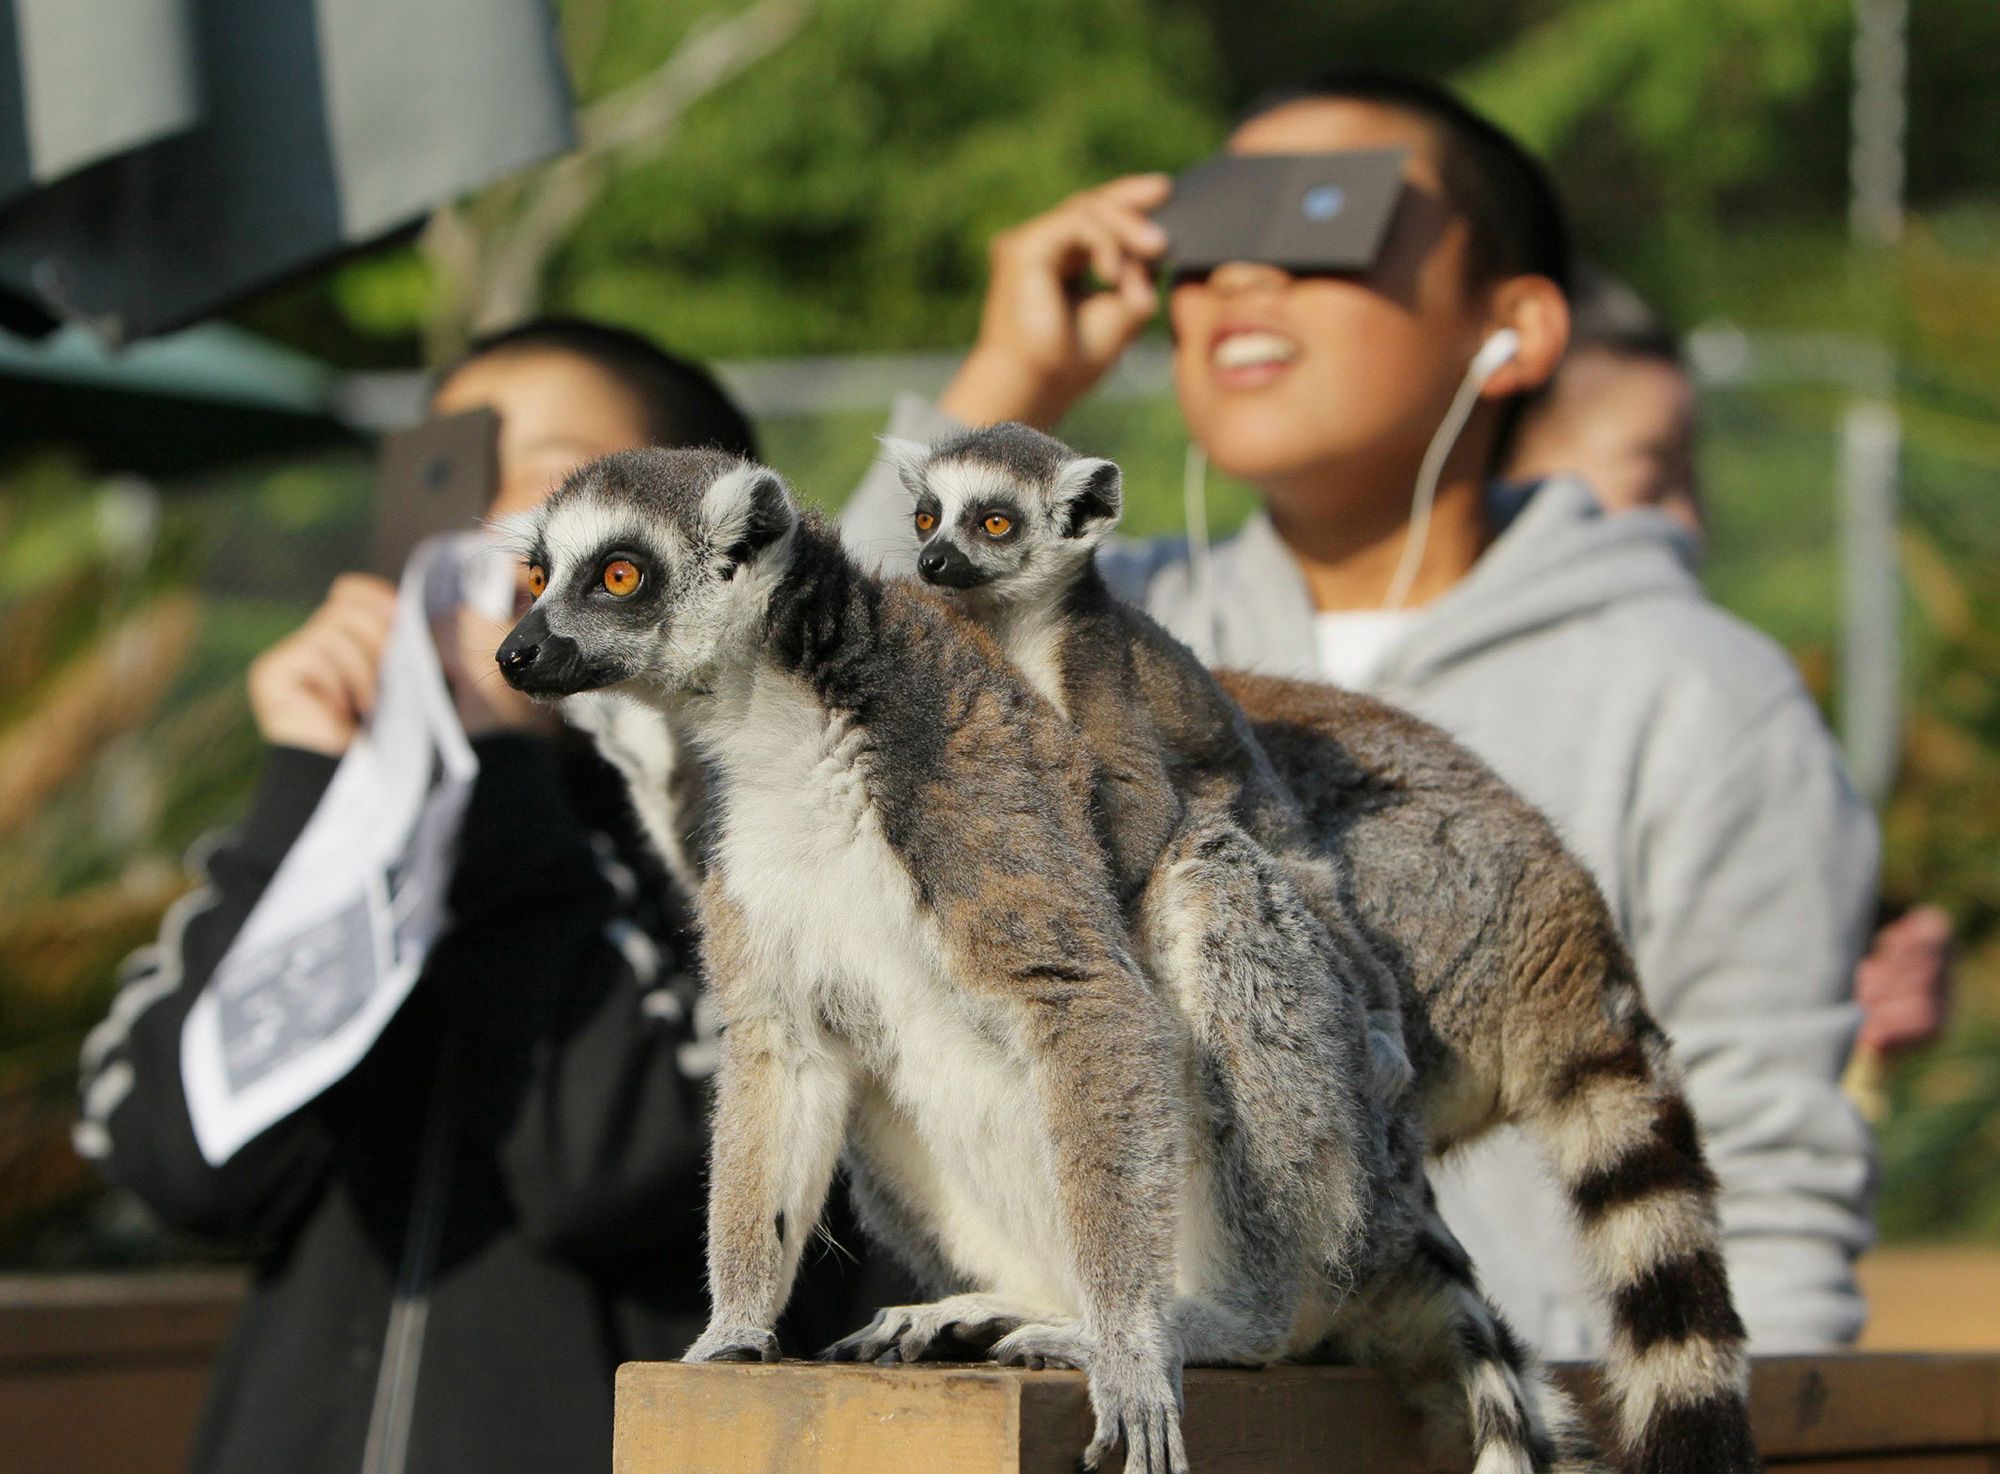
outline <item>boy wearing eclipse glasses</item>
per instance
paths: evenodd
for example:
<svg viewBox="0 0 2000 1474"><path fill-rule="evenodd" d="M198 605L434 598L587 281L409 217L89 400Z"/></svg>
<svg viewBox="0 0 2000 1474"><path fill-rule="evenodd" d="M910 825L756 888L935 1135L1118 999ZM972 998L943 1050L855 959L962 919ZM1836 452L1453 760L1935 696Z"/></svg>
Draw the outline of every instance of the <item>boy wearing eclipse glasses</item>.
<svg viewBox="0 0 2000 1474"><path fill-rule="evenodd" d="M920 441L1007 419L1052 429L1159 313L1163 273L1177 397L1189 430L1190 537L1111 545L1100 555L1111 582L1214 664L1334 681L1389 698L1455 733L1552 817L1601 883L1637 960L1651 1009L1673 1036L1722 1192L1730 1279L1757 1352L1817 1350L1853 1339L1865 1316L1851 1264L1870 1238L1871 1142L1838 1086L1856 1022L1850 982L1872 910L1877 844L1873 819L1851 790L1815 707L1780 649L1705 600L1685 533L1655 514L1606 518L1585 484L1560 478L1511 492L1494 482L1518 405L1553 373L1569 337L1567 229L1552 184L1519 145L1432 83L1377 73L1325 77L1254 105L1220 157L1179 177L1129 176L1085 192L997 237L978 339L937 405L901 401L890 434ZM1505 1134L1476 1144L1439 1175L1440 1201L1506 1314L1551 1357L1596 1355L1603 1344L1562 1207L1525 1142ZM906 497L892 468L877 465L843 516L851 547L912 551ZM1200 485L1208 463L1257 489L1263 510L1212 551L1201 533Z"/></svg>

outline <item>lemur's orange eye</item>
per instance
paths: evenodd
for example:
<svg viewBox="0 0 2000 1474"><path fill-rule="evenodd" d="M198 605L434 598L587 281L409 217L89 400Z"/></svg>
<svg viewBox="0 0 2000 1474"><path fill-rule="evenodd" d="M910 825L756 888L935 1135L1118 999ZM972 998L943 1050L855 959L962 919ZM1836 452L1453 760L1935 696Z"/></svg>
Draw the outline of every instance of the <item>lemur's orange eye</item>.
<svg viewBox="0 0 2000 1474"><path fill-rule="evenodd" d="M641 581L641 572L635 564L625 559L615 559L605 566L603 573L603 585L608 592L617 597L627 597L638 589Z"/></svg>
<svg viewBox="0 0 2000 1474"><path fill-rule="evenodd" d="M992 513L985 518L982 525L989 536L996 538L1003 537L1011 530L1013 523L1009 517L998 513Z"/></svg>
<svg viewBox="0 0 2000 1474"><path fill-rule="evenodd" d="M527 569L527 587L532 598L539 598L546 589L548 581L545 568L538 564L530 563Z"/></svg>
<svg viewBox="0 0 2000 1474"><path fill-rule="evenodd" d="M937 517L929 511L917 511L914 516L914 524L919 533L929 533L937 526Z"/></svg>

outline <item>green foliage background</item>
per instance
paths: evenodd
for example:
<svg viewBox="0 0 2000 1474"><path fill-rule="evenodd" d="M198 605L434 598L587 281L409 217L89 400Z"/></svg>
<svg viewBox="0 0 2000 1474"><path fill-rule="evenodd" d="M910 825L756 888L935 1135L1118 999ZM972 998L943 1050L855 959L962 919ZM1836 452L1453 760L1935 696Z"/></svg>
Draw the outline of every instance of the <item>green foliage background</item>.
<svg viewBox="0 0 2000 1474"><path fill-rule="evenodd" d="M681 352L714 358L959 347L975 330L989 236L1074 190L1120 172L1181 166L1217 146L1244 101L1316 68L1360 64L1418 68L1454 81L1545 155L1566 187L1584 251L1626 277L1680 325L1724 319L1754 330L1851 330L1888 341L1903 365L1909 714L1904 773L1884 815L1889 893L1950 907L1966 940L1954 1033L1896 1072L1884 1134L1887 1232L2000 1238L2000 501L2000 93L2000 7L1987 0L1922 0L1910 29L1909 232L1893 253L1857 257L1845 232L1849 0L1264 0L823 0L795 40L692 109L670 140L627 158L549 264L545 305L639 326ZM256 756L239 691L247 659L300 617L334 570L353 560L366 519L367 467L358 456L233 472L171 489L144 547L117 565L95 478L73 462L44 458L0 473L0 742L48 701L64 670L166 592L199 590L200 626L153 710L52 794L0 865L0 1124L28 1122L1 1151L0 1252L39 1260L120 1251L115 1224L78 1241L55 1230L91 1192L88 1176L55 1162L74 1047L106 1005L115 957L153 930L147 903L187 842L241 806ZM1803 390L1711 394L1702 462L1716 521L1711 580L1719 598L1784 640L1829 700L1839 593L1834 535L1839 398ZM348 366L413 364L437 287L416 248L399 244L276 294L238 314L255 327ZM580 99L596 99L642 76L726 7L686 0L564 0L559 8ZM1088 404L1072 433L1127 463L1139 531L1175 526L1182 434L1170 400ZM870 411L765 424L772 459L831 501L866 462L880 417ZM1226 523L1249 506L1242 488L1217 489ZM135 897L115 925L82 904ZM120 800L134 771L149 775L143 802Z"/></svg>

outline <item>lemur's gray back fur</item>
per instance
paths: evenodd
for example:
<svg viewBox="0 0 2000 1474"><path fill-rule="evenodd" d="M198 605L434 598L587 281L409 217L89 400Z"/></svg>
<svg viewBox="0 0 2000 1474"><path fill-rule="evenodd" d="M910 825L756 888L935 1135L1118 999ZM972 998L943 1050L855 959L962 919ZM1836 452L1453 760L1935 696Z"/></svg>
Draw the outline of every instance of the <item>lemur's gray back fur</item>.
<svg viewBox="0 0 2000 1474"><path fill-rule="evenodd" d="M1119 510L1115 469L1022 426L1004 426L959 436L932 449L892 446L914 499L920 571L958 594L1081 732L1097 763L1100 827L1122 894L1145 896L1136 923L1141 935L1173 929L1175 916L1201 912L1209 902L1197 891L1159 905L1195 855L1213 867L1207 896L1227 894L1233 876L1270 875L1235 911L1242 940L1177 960L1145 948L1156 974L1180 981L1181 1006L1198 1032L1246 1007L1285 1024L1242 1028L1241 1037L1291 1037L1332 1026L1305 1007L1315 988L1357 991L1370 1010L1372 1052L1394 1058L1369 1093L1391 1163L1378 1222L1400 1218L1408 1253L1378 1258L1326 1330L1340 1351L1423 1372L1402 1379L1434 1388L1437 1367L1449 1366L1466 1400L1482 1467L1582 1470L1597 1465L1564 1400L1478 1292L1465 1254L1430 1210L1421 1131L1396 1105L1409 1078L1401 1044L1402 1001L1395 977L1376 959L1351 906L1343 852L1324 843L1274 770L1238 707L1186 648L1104 586L1089 552ZM1219 1139L1283 1142L1285 1116L1311 1093L1352 1088L1354 1081L1284 1079L1278 1090L1256 1088L1275 1069L1269 1052L1235 1066L1232 1118L1214 1122ZM1283 938L1315 924L1324 947L1286 949ZM1270 1241L1296 1229L1270 1223L1245 1231Z"/></svg>

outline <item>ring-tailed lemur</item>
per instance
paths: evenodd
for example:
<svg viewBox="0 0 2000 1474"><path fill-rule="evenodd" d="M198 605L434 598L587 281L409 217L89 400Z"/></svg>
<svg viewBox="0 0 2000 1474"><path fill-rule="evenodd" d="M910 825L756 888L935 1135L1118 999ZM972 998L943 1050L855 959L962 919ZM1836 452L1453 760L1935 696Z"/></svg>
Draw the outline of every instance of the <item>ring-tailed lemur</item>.
<svg viewBox="0 0 2000 1474"><path fill-rule="evenodd" d="M1336 995L1287 1011L1284 1000L1219 996L1208 1005L1206 1049L1137 973L1090 817L1091 765L1072 729L1016 676L985 635L929 593L865 576L815 521L799 517L775 474L709 452L657 451L622 454L582 470L535 516L529 535L538 600L497 655L511 683L549 697L605 686L675 713L712 763L716 789L703 908L707 968L726 1018L709 1209L713 1318L691 1357L774 1355L771 1330L844 1137L877 1228L955 1299L915 1312L933 1326L992 1319L1011 1327L994 1356L1083 1366L1099 1413L1091 1460L1123 1436L1134 1471L1184 1468L1177 1422L1178 1344L1234 1334L1269 1282L1245 1250L1290 1262L1301 1319L1366 1310L1369 1327L1410 1322L1440 1354L1479 1362L1487 1385L1472 1401L1484 1468L1521 1469L1535 1408L1508 1375L1506 1337L1468 1296L1454 1244L1425 1230L1420 1174L1385 1170L1386 1126L1359 1120L1362 1022ZM1319 1189L1325 1224L1367 1223L1333 1240L1397 1257L1399 1274L1354 1270L1371 1291L1332 1308L1299 1295L1320 1245L1271 1238L1264 1199L1246 1201L1231 1185L1288 1170ZM1228 852L1196 852L1161 877L1202 905L1275 876ZM1291 1083L1236 1050L1301 1050ZM1211 933L1224 989L1234 934ZM1215 1158L1249 1156L1251 1172L1233 1177Z"/></svg>
<svg viewBox="0 0 2000 1474"><path fill-rule="evenodd" d="M996 635L1025 677L1083 731L1096 761L1102 834L1121 892L1134 895L1146 884L1169 838L1192 812L1227 814L1284 866L1301 901L1325 928L1342 969L1360 984L1369 1009L1369 1062L1377 1094L1392 1100L1411 1084L1398 983L1362 933L1345 895L1337 860L1311 841L1294 799L1260 753L1234 706L1177 641L1143 617L1130 618L1105 587L1076 581L1074 550L1093 548L1119 515L1119 470L1112 462L1076 456L1059 442L1019 425L975 432L933 455L907 442L890 445L915 499L920 572L927 582L959 593L966 608ZM1064 658L1083 622L1102 622L1105 639L1088 662ZM1041 488L1041 505L1015 493L1014 488ZM1094 598L1102 612L1081 607Z"/></svg>
<svg viewBox="0 0 2000 1474"><path fill-rule="evenodd" d="M1637 1474L1739 1474L1759 1468L1747 1422L1744 1332L1728 1293L1712 1178L1664 1036L1647 1012L1630 959L1596 885L1543 816L1441 730L1372 700L1311 683L1219 672L1220 690L1190 653L1106 587L1092 554L1120 511L1117 472L1023 426L999 426L928 447L889 445L914 494L920 573L959 594L1039 687L1058 695L1107 769L1148 764L1147 742L1177 777L1206 755L1181 743L1208 730L1184 708L1230 698L1248 714L1261 750L1300 802L1315 850L1339 861L1369 935L1398 976L1407 1040L1432 1150L1441 1154L1501 1122L1518 1122L1539 1137L1569 1197L1614 1333L1609 1363L1622 1443Z"/></svg>
<svg viewBox="0 0 2000 1474"><path fill-rule="evenodd" d="M1441 729L1376 700L1321 684L1219 672L1279 770L1296 786L1314 828L1350 856L1363 915L1388 944L1412 1004L1407 1026L1434 1149L1446 1152L1504 1121L1522 1125L1540 1141L1577 1224L1585 1271L1610 1312L1609 1381L1630 1466L1638 1474L1740 1474L1760 1468L1747 1419L1745 1332L1729 1292L1713 1178L1667 1039L1647 1010L1634 966L1599 888L1544 815Z"/></svg>
<svg viewBox="0 0 2000 1474"><path fill-rule="evenodd" d="M705 968L725 1021L713 1132L708 1250L712 1312L689 1360L775 1358L774 1328L843 1146L851 1146L944 1260L976 1286L1079 1324L1062 1346L1087 1371L1098 1422L1087 1458L1094 1465L1122 1438L1131 1474L1184 1471L1178 1409L1180 1362L1169 1323L1181 1118L1172 1020L1133 963L1088 819L1088 763L1071 732L1018 683L978 631L922 595L865 578L817 523L801 517L777 474L716 452L629 451L582 468L531 517L530 587L538 597L495 656L511 685L551 699L609 687L672 715L708 757L717 791L700 912Z"/></svg>

